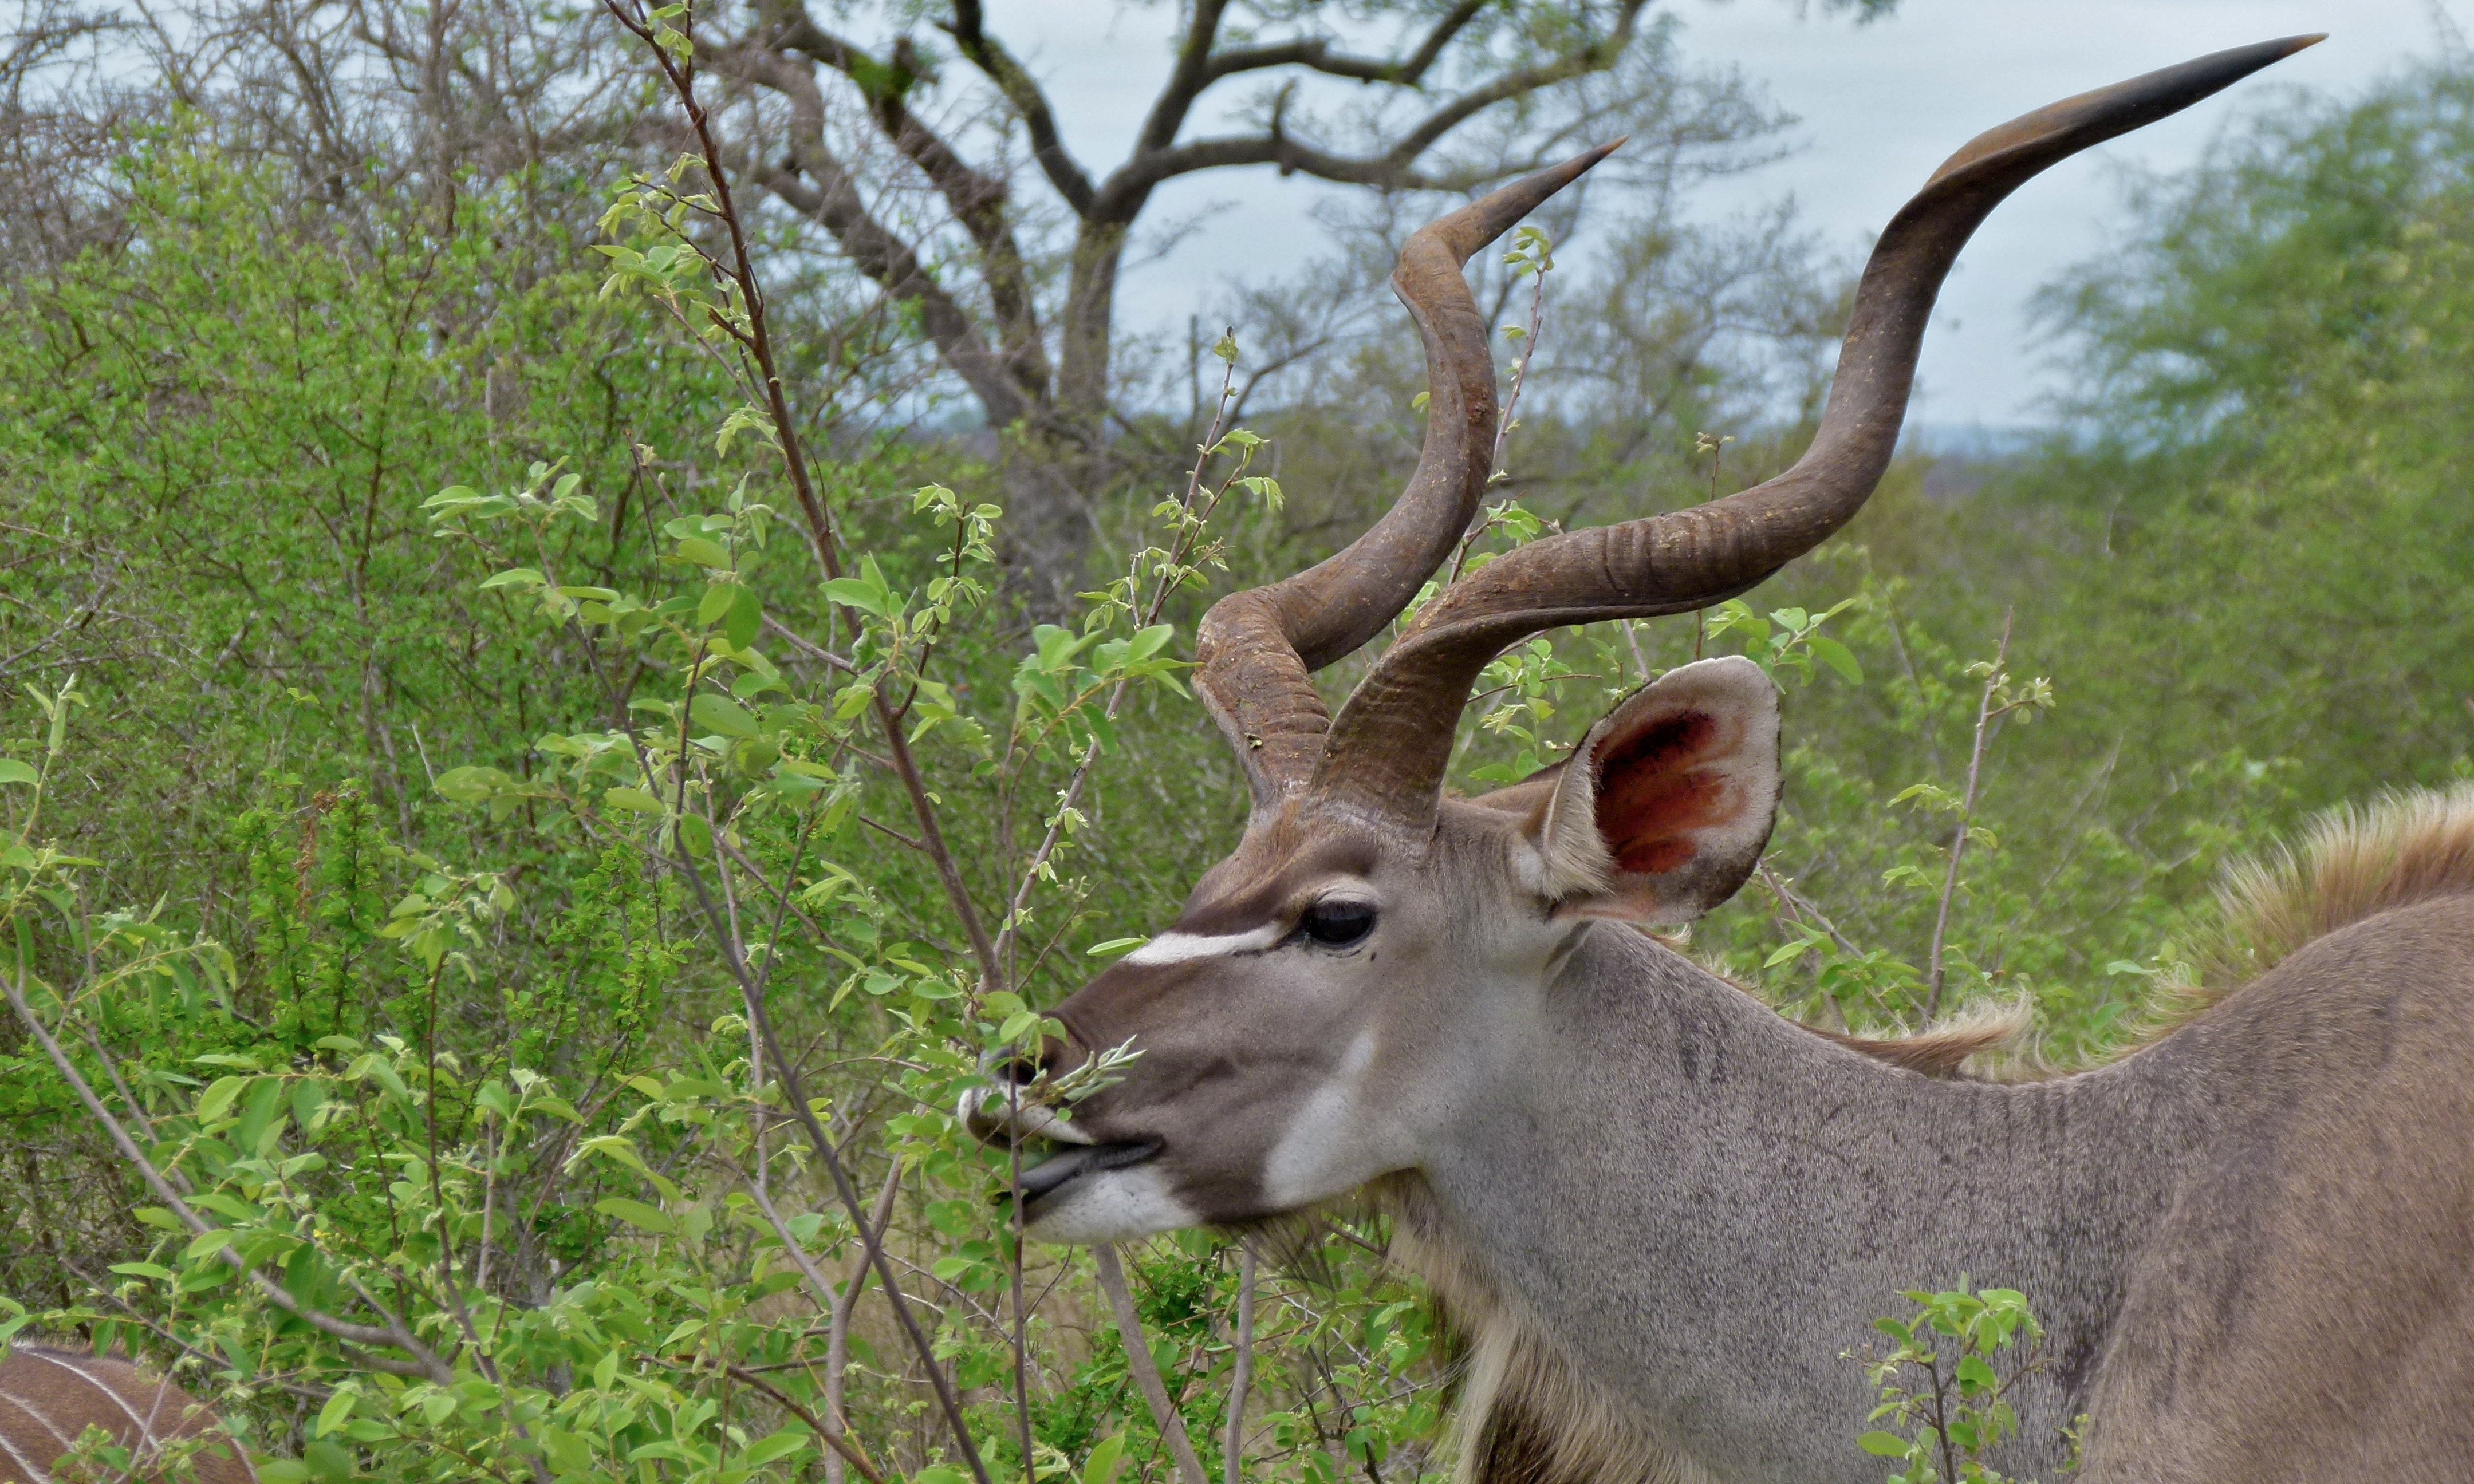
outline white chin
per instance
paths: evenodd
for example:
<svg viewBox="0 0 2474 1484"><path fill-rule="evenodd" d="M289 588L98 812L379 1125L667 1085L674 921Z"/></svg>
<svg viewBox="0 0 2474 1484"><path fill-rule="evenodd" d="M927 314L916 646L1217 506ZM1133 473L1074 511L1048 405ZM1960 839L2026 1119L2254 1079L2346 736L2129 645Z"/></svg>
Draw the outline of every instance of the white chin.
<svg viewBox="0 0 2474 1484"><path fill-rule="evenodd" d="M1170 1195L1165 1179L1151 1165L1098 1171L1077 1179L1040 1202L1040 1208L1025 1229L1032 1239L1058 1244L1090 1245L1128 1241L1199 1224L1199 1214Z"/></svg>

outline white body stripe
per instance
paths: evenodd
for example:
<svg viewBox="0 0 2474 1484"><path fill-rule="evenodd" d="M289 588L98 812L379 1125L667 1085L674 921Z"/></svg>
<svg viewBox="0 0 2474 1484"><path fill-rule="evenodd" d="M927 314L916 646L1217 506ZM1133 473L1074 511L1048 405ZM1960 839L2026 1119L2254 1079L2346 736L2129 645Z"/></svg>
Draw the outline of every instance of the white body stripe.
<svg viewBox="0 0 2474 1484"><path fill-rule="evenodd" d="M46 1471L36 1466L9 1437L5 1429L0 1429L0 1447L33 1484L54 1484ZM58 1432L45 1421L43 1424L47 1430Z"/></svg>
<svg viewBox="0 0 2474 1484"><path fill-rule="evenodd" d="M75 1444L75 1439L65 1434L49 1418L27 1398L0 1389L0 1400L14 1405L29 1416L54 1437L60 1443L61 1450L65 1451Z"/></svg>
<svg viewBox="0 0 2474 1484"><path fill-rule="evenodd" d="M152 1417L139 1414L118 1391L82 1367L69 1360L37 1351L19 1351L31 1358L39 1359L68 1371L109 1399L139 1429L139 1443L145 1447L155 1444ZM163 1392L159 1384L156 1391L158 1406Z"/></svg>
<svg viewBox="0 0 2474 1484"><path fill-rule="evenodd" d="M1269 924L1242 933L1211 935L1198 935L1173 931L1162 934L1127 955L1122 962L1147 966L1169 965L1218 956L1267 949L1277 945L1286 934L1278 924Z"/></svg>

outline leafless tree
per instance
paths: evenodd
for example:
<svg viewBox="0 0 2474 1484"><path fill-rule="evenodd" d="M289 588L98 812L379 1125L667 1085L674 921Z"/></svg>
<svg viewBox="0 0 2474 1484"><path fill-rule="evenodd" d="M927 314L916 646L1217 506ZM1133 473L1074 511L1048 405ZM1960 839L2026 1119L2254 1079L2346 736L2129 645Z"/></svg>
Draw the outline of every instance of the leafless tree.
<svg viewBox="0 0 2474 1484"><path fill-rule="evenodd" d="M1077 157L1061 137L1055 102L973 0L845 12L887 34L873 44L827 24L801 0L757 0L748 11L699 25L699 59L747 87L734 135L745 168L781 203L820 227L883 292L913 306L919 326L992 428L1003 430L1011 562L1033 611L1055 610L1078 585L1097 498L1122 466L1108 445L1118 367L1115 297L1137 225L1164 183L1201 173L1262 165L1380 193L1465 191L1628 131L1652 136L1647 168L1671 171L1682 153L1731 144L1759 131L1764 115L1735 79L1690 76L1647 0L1575 0L1516 6L1490 0L1361 6L1185 0L1167 75L1127 156L1103 171Z"/></svg>

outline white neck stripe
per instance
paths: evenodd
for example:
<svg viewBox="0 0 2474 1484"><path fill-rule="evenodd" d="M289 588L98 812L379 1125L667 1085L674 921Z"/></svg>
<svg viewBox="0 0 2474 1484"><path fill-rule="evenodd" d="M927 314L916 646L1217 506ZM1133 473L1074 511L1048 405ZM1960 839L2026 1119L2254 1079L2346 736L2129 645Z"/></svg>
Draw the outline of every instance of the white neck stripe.
<svg viewBox="0 0 2474 1484"><path fill-rule="evenodd" d="M1170 965L1205 958L1266 949L1277 944L1285 934L1278 924L1267 924L1249 931L1230 934L1201 935L1171 931L1162 934L1127 955L1122 962L1147 966Z"/></svg>

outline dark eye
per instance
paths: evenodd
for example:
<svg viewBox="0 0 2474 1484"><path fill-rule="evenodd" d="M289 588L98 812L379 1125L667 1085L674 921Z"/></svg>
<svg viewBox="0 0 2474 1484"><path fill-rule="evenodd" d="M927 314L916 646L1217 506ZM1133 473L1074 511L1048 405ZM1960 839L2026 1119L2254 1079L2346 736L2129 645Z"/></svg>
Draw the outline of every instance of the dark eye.
<svg viewBox="0 0 2474 1484"><path fill-rule="evenodd" d="M1298 930L1311 942L1322 947L1339 948L1353 946L1370 935L1376 922L1376 911L1371 903L1349 900L1320 901L1307 908L1299 920Z"/></svg>

